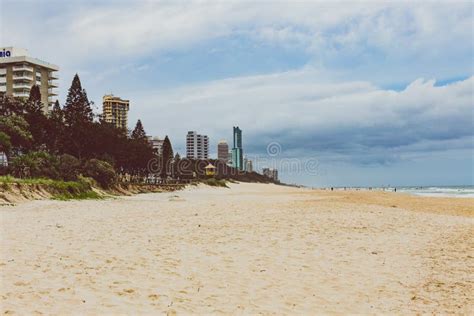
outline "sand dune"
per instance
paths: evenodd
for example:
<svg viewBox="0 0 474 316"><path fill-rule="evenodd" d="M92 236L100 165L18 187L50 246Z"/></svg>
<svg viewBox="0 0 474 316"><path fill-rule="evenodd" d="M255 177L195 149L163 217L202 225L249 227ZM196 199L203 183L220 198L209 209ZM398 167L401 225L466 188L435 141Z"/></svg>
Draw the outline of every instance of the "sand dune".
<svg viewBox="0 0 474 316"><path fill-rule="evenodd" d="M438 313L473 314L474 256L472 251L474 231L474 201L470 199L415 198L397 194L370 192L326 192L258 184L232 184L230 189L202 187L171 193L146 194L100 201L61 202L57 201L38 201L0 208L1 220L1 312L8 314L201 314L205 313L234 314L387 313Z"/></svg>

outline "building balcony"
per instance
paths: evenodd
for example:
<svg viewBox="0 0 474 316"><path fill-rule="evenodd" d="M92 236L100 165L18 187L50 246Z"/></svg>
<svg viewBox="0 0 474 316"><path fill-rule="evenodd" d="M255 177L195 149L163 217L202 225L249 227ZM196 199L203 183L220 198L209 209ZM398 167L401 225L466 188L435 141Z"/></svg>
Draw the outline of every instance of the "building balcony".
<svg viewBox="0 0 474 316"><path fill-rule="evenodd" d="M13 92L13 96L16 97L28 98L29 96L29 92L25 91L20 91L22 92Z"/></svg>
<svg viewBox="0 0 474 316"><path fill-rule="evenodd" d="M31 89L31 84L27 83L14 83L13 85L13 89Z"/></svg>
<svg viewBox="0 0 474 316"><path fill-rule="evenodd" d="M57 88L58 86L56 83L51 80L49 80L48 83L48 87L51 88Z"/></svg>
<svg viewBox="0 0 474 316"><path fill-rule="evenodd" d="M23 75L13 75L13 80L29 81L33 81L33 76L31 75L21 74Z"/></svg>
<svg viewBox="0 0 474 316"><path fill-rule="evenodd" d="M50 72L48 78L50 80L55 80L60 79L52 72Z"/></svg>
<svg viewBox="0 0 474 316"><path fill-rule="evenodd" d="M26 72L31 72L31 74L34 70L33 67L25 65L21 65L17 66L13 66L12 71L13 69L13 72L23 71Z"/></svg>

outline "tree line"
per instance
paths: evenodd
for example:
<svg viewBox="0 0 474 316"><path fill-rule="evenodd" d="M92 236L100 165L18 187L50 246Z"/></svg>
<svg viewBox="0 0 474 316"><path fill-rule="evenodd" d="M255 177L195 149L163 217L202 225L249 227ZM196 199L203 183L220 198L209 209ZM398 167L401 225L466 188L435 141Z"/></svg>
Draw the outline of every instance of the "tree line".
<svg viewBox="0 0 474 316"><path fill-rule="evenodd" d="M6 155L9 163L7 168L3 168L3 173L11 174L17 177L43 177L55 179L73 180L82 175L91 177L104 186L110 185L115 179L117 174L127 174L140 177L149 174L148 165L152 159L158 159L160 167L157 173L162 177L167 177L167 167L173 159L173 152L169 137L164 138L163 153L160 157L150 144L141 121L139 120L132 132L118 128L107 122L99 115L94 115L92 108L93 103L89 101L86 90L82 88L79 76L76 74L69 89L66 101L62 108L57 100L49 114L44 113L39 86L33 85L28 99L19 99L8 96L4 93L0 93L0 151Z"/></svg>

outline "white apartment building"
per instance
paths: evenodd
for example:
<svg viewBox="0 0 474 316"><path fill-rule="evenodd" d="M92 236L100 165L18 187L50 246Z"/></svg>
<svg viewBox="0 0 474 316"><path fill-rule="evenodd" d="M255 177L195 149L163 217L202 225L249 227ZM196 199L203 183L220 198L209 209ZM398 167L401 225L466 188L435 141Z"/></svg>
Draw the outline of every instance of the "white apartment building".
<svg viewBox="0 0 474 316"><path fill-rule="evenodd" d="M157 155L162 156L163 152L163 147L164 139L160 139L159 137L154 137L148 136L148 139L150 144Z"/></svg>
<svg viewBox="0 0 474 316"><path fill-rule="evenodd" d="M247 172L251 172L249 173L253 172L253 164L252 160L248 159L249 158L244 158L244 170Z"/></svg>
<svg viewBox="0 0 474 316"><path fill-rule="evenodd" d="M204 135L200 135L195 131L189 131L186 137L186 157L190 159L208 159L209 155L209 143L208 136Z"/></svg>
<svg viewBox="0 0 474 316"><path fill-rule="evenodd" d="M41 97L44 108L44 113L48 112L56 100L57 91L54 89L58 87L55 82L58 78L54 73L59 70L58 66L46 62L29 56L28 51L25 49L14 47L2 47L0 50L0 91L10 96L22 98L28 98L32 86L36 84L40 87Z"/></svg>

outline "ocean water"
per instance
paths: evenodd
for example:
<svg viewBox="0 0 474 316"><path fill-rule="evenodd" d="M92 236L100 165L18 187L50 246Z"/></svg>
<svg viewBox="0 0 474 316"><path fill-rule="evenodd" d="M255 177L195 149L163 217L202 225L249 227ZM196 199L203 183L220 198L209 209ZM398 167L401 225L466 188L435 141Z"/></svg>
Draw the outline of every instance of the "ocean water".
<svg viewBox="0 0 474 316"><path fill-rule="evenodd" d="M474 198L474 186L429 186L425 187L403 187L397 188L397 192L401 192L420 196L443 197L471 198Z"/></svg>

